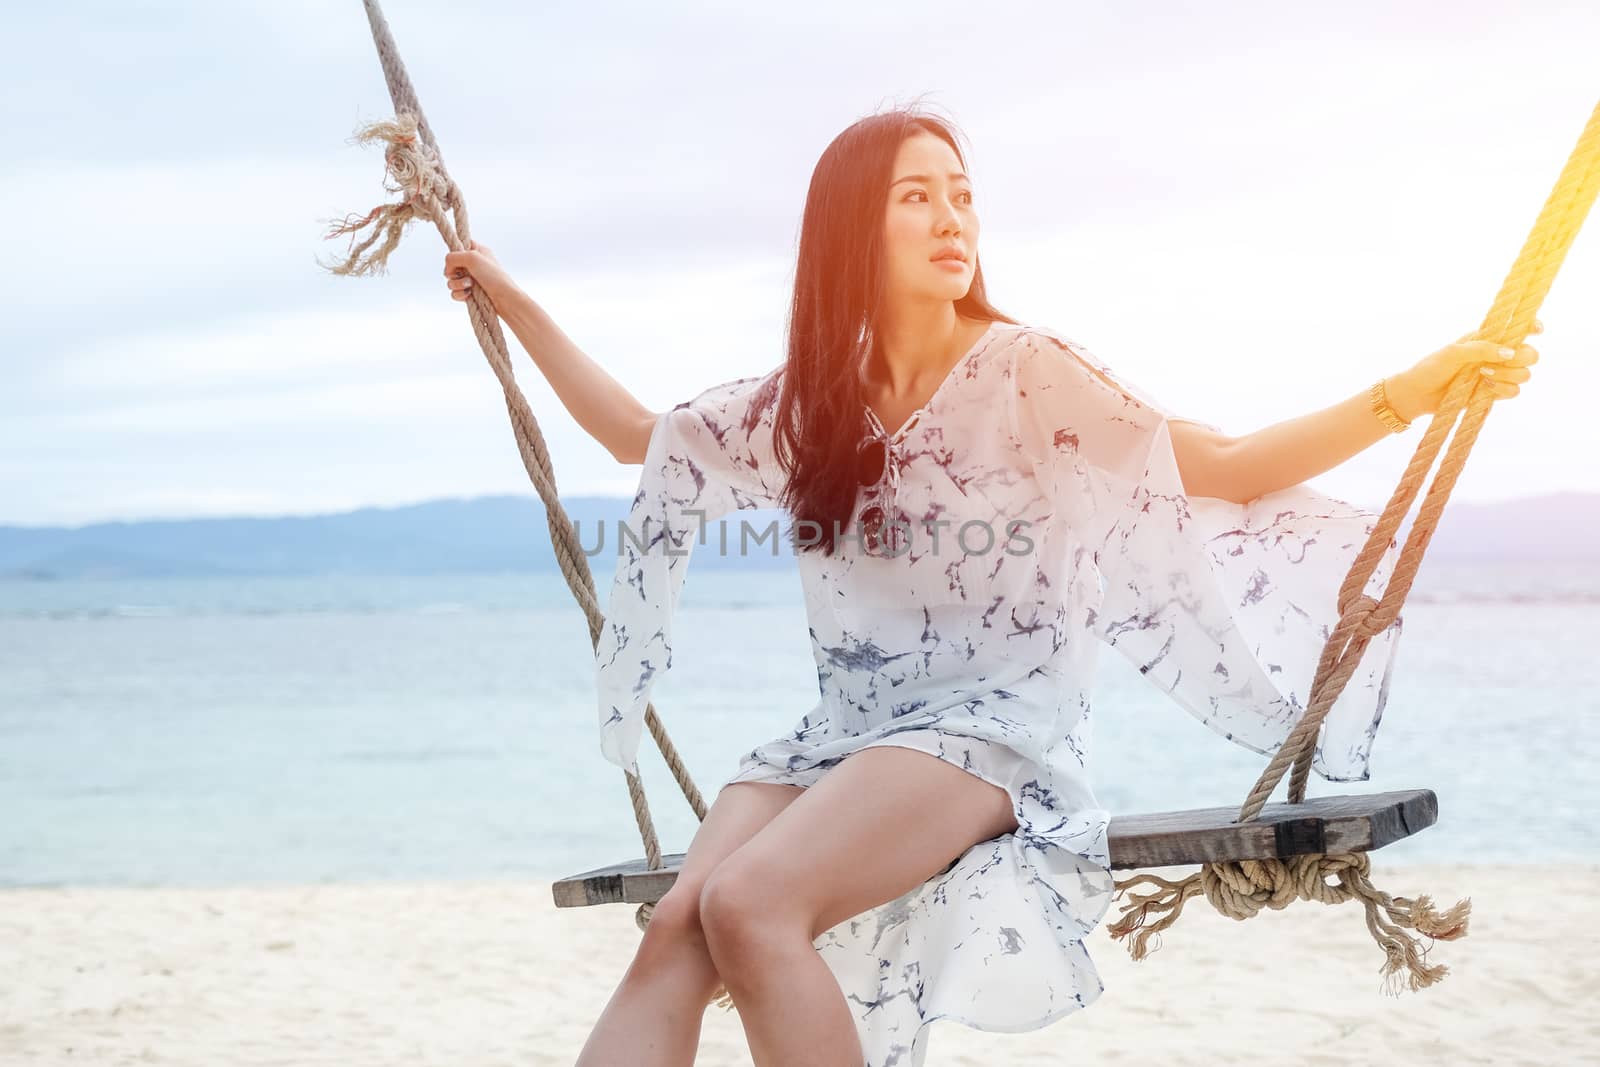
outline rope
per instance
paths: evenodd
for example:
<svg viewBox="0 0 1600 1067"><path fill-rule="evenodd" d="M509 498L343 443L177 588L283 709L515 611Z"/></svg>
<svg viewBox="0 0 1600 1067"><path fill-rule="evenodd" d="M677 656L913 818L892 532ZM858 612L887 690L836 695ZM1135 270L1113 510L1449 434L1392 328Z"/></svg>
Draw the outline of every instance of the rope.
<svg viewBox="0 0 1600 1067"><path fill-rule="evenodd" d="M414 221L432 222L450 251L466 250L470 241L467 207L461 190L450 177L377 0L363 0L382 68L395 109L396 119L366 124L355 137L362 144L377 141L385 143L386 191L401 194L401 201L379 205L364 216L349 216L328 230L327 238L351 234L349 253L343 263L322 265L336 275L355 276L382 274L405 229ZM592 574L573 523L559 500L551 458L538 423L515 380L509 352L496 309L479 287L473 287L466 307L473 330L502 389L523 465L543 504L558 565L587 622L592 647L597 644L605 620L598 603ZM651 702L644 717L648 728L697 819L704 821L708 809ZM664 861L641 777L624 770L630 801L643 844L648 869L657 870ZM646 903L635 916L642 929L653 908ZM370 227L371 232L358 243L357 234Z"/></svg>
<svg viewBox="0 0 1600 1067"><path fill-rule="evenodd" d="M1493 397L1470 366L1451 382L1402 478L1340 588L1337 601L1341 615L1320 657L1307 710L1250 791L1235 822L1254 820L1292 763L1289 802L1302 803L1320 726L1357 667L1371 639L1386 630L1398 616L1447 501L1492 406ZM1138 932L1128 945L1134 960L1145 958L1148 938L1176 921L1187 898L1203 894L1219 912L1241 921L1268 907L1277 909L1298 898L1333 904L1355 897L1363 899L1372 936L1384 950L1386 989L1398 994L1402 969L1409 989L1418 990L1443 979L1449 968L1426 965L1426 951L1404 929L1415 929L1435 940L1453 940L1466 935L1471 899L1460 901L1440 916L1427 898L1392 897L1372 887L1365 853L1208 863L1179 883L1144 874L1116 882L1116 898L1129 891L1120 919L1107 929L1116 940ZM1523 342L1600 188L1600 106L1596 107L1475 337L1513 346ZM1460 422L1410 530L1395 569L1379 600L1364 594L1366 584L1412 504L1448 433ZM1130 892L1140 883L1154 884L1157 891L1141 897ZM1151 926L1144 925L1153 914L1162 917Z"/></svg>

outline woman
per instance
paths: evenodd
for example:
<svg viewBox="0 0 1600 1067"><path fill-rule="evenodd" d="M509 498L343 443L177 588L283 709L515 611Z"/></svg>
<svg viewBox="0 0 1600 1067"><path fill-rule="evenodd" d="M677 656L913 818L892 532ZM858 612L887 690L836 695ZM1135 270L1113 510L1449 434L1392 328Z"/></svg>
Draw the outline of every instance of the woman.
<svg viewBox="0 0 1600 1067"><path fill-rule="evenodd" d="M445 273L456 300L482 287L578 421L622 463L644 463L597 653L603 754L633 772L648 690L670 661L671 618L689 553L705 522L740 509L783 506L792 514L821 696L792 733L750 751L719 793L578 1061L582 1065L693 1063L704 1008L722 985L733 995L756 1065L922 1064L933 1018L1009 1033L1036 1028L1090 1003L1103 988L1083 943L1111 903L1105 812L1088 785L1089 695L1097 639L1118 648L1180 705L1235 742L1262 753L1276 749L1298 717L1335 608L1335 593L1376 517L1302 485L1437 407L1454 374L1477 365L1495 398L1515 396L1537 353L1463 340L1328 408L1239 437L1169 413L1071 339L1010 320L988 302L978 261L979 220L957 136L944 121L909 107L857 121L819 159L804 210L785 363L763 375L718 385L665 413L651 412L577 349L481 246L446 256ZM1374 641L1326 723L1313 767L1331 781L1366 780L1366 756L1383 707L1400 619ZM1372 580L1386 581L1395 545Z"/></svg>

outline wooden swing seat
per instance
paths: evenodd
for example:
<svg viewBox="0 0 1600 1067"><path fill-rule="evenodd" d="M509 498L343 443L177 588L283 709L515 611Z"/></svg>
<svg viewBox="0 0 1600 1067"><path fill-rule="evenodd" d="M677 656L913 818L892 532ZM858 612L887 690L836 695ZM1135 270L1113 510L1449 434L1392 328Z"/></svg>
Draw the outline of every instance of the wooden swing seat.
<svg viewBox="0 0 1600 1067"><path fill-rule="evenodd" d="M1371 851L1421 831L1438 820L1437 797L1431 789L1416 789L1357 795L1315 797L1299 803L1267 803L1255 819L1242 823L1235 822L1240 810L1234 806L1113 817L1108 828L1111 867L1118 870L1256 859L1282 859L1298 855ZM576 907L612 903L656 903L674 883L685 854L664 854L662 868L647 870L643 859L587 871L552 883L556 907Z"/></svg>

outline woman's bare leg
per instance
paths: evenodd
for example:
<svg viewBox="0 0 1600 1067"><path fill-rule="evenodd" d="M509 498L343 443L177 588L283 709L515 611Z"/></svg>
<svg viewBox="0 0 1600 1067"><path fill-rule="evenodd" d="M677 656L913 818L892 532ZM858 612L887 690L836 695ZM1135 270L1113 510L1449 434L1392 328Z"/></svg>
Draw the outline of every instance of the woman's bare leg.
<svg viewBox="0 0 1600 1067"><path fill-rule="evenodd" d="M863 1055L852 1014L837 981L814 947L815 938L838 923L900 896L940 872L973 845L1017 829L1011 800L1006 791L930 754L905 747L869 747L848 757L715 869L701 895L701 920L712 958L735 1001L756 1067L859 1066Z"/></svg>
<svg viewBox="0 0 1600 1067"><path fill-rule="evenodd" d="M637 951L579 1055L576 1067L690 1067L695 1060L705 1008L721 982L699 925L699 897L704 883L719 862L741 846L804 791L802 787L767 783L738 782L723 787L696 832L674 885L656 906Z"/></svg>

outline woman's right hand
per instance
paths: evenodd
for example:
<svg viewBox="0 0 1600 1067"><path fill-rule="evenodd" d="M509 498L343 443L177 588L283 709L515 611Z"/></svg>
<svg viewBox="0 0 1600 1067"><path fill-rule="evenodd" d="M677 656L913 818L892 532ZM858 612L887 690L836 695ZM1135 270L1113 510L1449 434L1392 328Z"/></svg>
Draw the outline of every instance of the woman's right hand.
<svg viewBox="0 0 1600 1067"><path fill-rule="evenodd" d="M515 287L514 283L498 262L489 247L475 240L470 242L468 250L448 252L445 257L444 272L453 300L467 301L475 286L495 303L500 295Z"/></svg>
<svg viewBox="0 0 1600 1067"><path fill-rule="evenodd" d="M1498 401L1519 395L1521 383L1527 382L1531 374L1529 367L1540 359L1536 349L1525 342L1514 348L1476 339L1474 331L1433 353L1401 373L1386 379L1386 388L1395 411L1409 423L1424 415L1436 414L1452 381L1465 366L1477 366L1480 376L1479 387ZM1542 323L1536 317L1528 331L1530 335L1542 332Z"/></svg>

